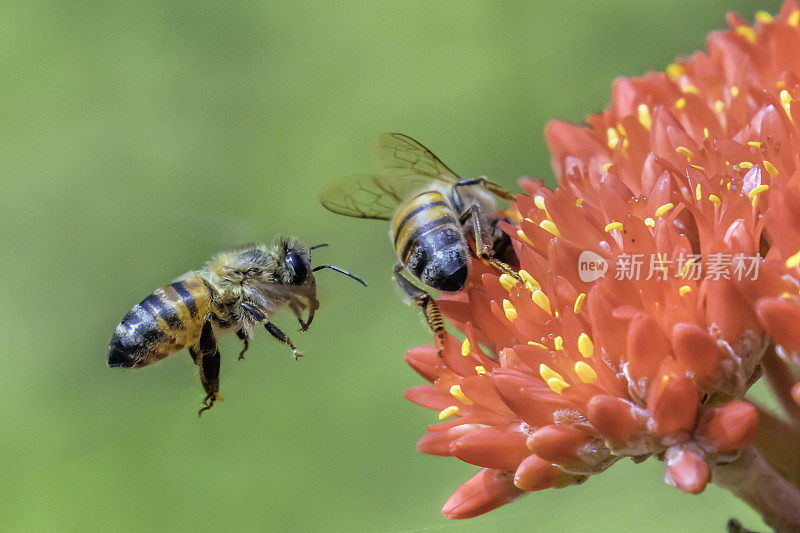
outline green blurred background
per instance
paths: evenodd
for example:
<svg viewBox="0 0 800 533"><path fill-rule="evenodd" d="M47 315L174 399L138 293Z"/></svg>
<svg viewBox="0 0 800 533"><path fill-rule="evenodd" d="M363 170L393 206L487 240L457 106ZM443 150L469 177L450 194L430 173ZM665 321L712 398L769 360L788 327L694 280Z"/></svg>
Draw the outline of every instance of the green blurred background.
<svg viewBox="0 0 800 533"><path fill-rule="evenodd" d="M455 523L440 516L440 504L478 467L415 452L415 443L436 415L403 399L403 390L423 382L403 361L405 349L431 342L418 314L399 301L390 276L394 259L385 224L338 217L318 206L315 193L330 178L371 168L370 148L377 133L399 130L420 139L465 176L483 173L512 188L520 174L552 179L542 132L547 120L557 117L577 121L607 105L612 78L664 68L674 57L700 49L709 30L723 28L725 11L735 10L751 21L756 9L778 10L775 1L551 2L354 2L3 2L0 11L0 226L2 251L0 459L0 518L3 530L179 530L486 531L580 531L721 531L731 515L758 529L758 517L713 485L700 497L687 496L663 483L661 463L621 463L580 487L534 494L481 518ZM198 420L202 390L186 352L136 372L105 367L107 343L118 320L142 297L222 249L292 233L309 243L332 242L314 257L352 269L370 282L368 290L328 271L318 275L322 305L311 332L292 336L307 357L298 362L261 331L244 362L236 361L239 344L232 336L223 340L222 392L227 400ZM294 321L286 314L277 322L294 332Z"/></svg>

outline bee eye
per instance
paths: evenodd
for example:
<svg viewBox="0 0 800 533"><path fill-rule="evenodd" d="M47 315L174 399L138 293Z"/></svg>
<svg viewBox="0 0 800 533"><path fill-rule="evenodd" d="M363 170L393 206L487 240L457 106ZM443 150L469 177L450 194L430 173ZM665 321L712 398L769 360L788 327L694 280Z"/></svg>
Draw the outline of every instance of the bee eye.
<svg viewBox="0 0 800 533"><path fill-rule="evenodd" d="M305 280L308 274L308 267L303 258L294 250L289 250L285 257L285 263L292 273L292 277L289 283L297 285L302 284Z"/></svg>

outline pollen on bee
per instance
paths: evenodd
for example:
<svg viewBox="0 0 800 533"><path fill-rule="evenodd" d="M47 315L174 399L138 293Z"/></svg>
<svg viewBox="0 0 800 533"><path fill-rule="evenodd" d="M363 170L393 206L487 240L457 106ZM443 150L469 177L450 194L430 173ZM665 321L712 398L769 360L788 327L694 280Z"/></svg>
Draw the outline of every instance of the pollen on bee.
<svg viewBox="0 0 800 533"><path fill-rule="evenodd" d="M692 291L692 287L688 285L684 285L680 287L678 291L680 296L684 296Z"/></svg>
<svg viewBox="0 0 800 533"><path fill-rule="evenodd" d="M787 268L794 268L800 265L800 251L799 251L787 259L785 263Z"/></svg>
<svg viewBox="0 0 800 533"><path fill-rule="evenodd" d="M558 394L561 394L563 390L570 385L563 380L556 378L552 378L547 380L547 384L552 390Z"/></svg>
<svg viewBox="0 0 800 533"><path fill-rule="evenodd" d="M456 415L456 416L460 415L460 407L452 405L439 412L438 416L438 420L443 420L451 416Z"/></svg>
<svg viewBox="0 0 800 533"><path fill-rule="evenodd" d="M450 394L462 402L467 405L472 405L473 401L471 400L464 394L460 385L454 385L450 387Z"/></svg>
<svg viewBox="0 0 800 533"><path fill-rule="evenodd" d="M613 230L622 230L623 228L623 224L617 220L606 225L604 229L607 233Z"/></svg>
<svg viewBox="0 0 800 533"><path fill-rule="evenodd" d="M539 374L543 380L547 381L554 378L563 381L563 377L560 374L553 370L546 364L542 363L539 368Z"/></svg>
<svg viewBox="0 0 800 533"><path fill-rule="evenodd" d="M512 322L517 319L518 315L517 311L513 305L508 299L504 299L502 305L503 305L504 313L507 319Z"/></svg>
<svg viewBox="0 0 800 533"><path fill-rule="evenodd" d="M517 282L515 278L508 274L500 274L499 281L505 290L510 291L516 286Z"/></svg>
<svg viewBox="0 0 800 533"><path fill-rule="evenodd" d="M544 219L539 223L539 227L547 231L557 237L560 237L561 235L559 231L554 222L548 219Z"/></svg>
<svg viewBox="0 0 800 533"><path fill-rule="evenodd" d="M656 209L655 214L658 217L663 217L666 213L674 208L674 204L672 203L667 203L660 206Z"/></svg>
<svg viewBox="0 0 800 533"><path fill-rule="evenodd" d="M466 339L462 342L461 349L461 355L465 357L469 356L471 352L471 346L469 340L470 339Z"/></svg>
<svg viewBox="0 0 800 533"><path fill-rule="evenodd" d="M594 346L592 341L590 337L584 332L579 335L578 342L578 349L580 354L585 358L591 358L594 354Z"/></svg>
<svg viewBox="0 0 800 533"><path fill-rule="evenodd" d="M574 366L574 370L583 383L591 384L595 382L597 378L597 375L593 368L590 365L583 361L577 361Z"/></svg>
<svg viewBox="0 0 800 533"><path fill-rule="evenodd" d="M551 314L551 310L550 303L549 299L545 293L539 289L533 291L532 296L532 301L546 313Z"/></svg>
<svg viewBox="0 0 800 533"><path fill-rule="evenodd" d="M580 293L577 297L574 304L573 308L573 312L576 314L580 314L581 312L583 303L586 297L586 293Z"/></svg>
<svg viewBox="0 0 800 533"><path fill-rule="evenodd" d="M691 162L693 160L694 156L693 152L689 149L685 147L681 146L676 147L674 150L682 155L686 158L687 162Z"/></svg>

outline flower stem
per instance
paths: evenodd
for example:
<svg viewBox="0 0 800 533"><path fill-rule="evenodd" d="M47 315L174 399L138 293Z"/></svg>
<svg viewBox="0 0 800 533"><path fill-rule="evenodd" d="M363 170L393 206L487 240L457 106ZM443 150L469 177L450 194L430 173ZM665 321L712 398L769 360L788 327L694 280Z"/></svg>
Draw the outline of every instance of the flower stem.
<svg viewBox="0 0 800 533"><path fill-rule="evenodd" d="M762 359L767 380L776 398L785 412L795 424L800 425L800 407L791 396L791 388L797 380L796 379L792 368L783 361L776 353L774 344L771 344L765 353Z"/></svg>
<svg viewBox="0 0 800 533"><path fill-rule="evenodd" d="M763 516L766 524L779 532L800 531L800 490L780 476L766 461L756 448L750 446L743 449L740 456L731 463L716 465L713 470L712 478L714 483L730 491Z"/></svg>

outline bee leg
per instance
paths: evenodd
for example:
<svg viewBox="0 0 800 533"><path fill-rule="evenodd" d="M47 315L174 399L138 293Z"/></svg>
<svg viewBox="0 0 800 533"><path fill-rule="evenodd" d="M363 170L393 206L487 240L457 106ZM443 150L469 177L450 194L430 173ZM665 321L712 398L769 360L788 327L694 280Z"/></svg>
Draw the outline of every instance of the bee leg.
<svg viewBox="0 0 800 533"><path fill-rule="evenodd" d="M437 303L430 294L418 287L406 278L403 274L404 266L401 264L397 264L394 270L394 275L397 282L402 291L418 305L422 309L423 315L436 340L437 350L437 355L441 358L446 334L443 317Z"/></svg>
<svg viewBox="0 0 800 533"><path fill-rule="evenodd" d="M197 345L189 348L190 353L196 365L198 366L201 383L206 393L206 395L203 401L204 406L198 412L198 416L201 416L203 412L211 408L216 400L223 401L219 394L220 353L213 332L212 326L210 321L206 321L203 327L200 338Z"/></svg>
<svg viewBox="0 0 800 533"><path fill-rule="evenodd" d="M477 256L484 262L490 265L504 273L509 275L518 280L521 279L516 271L515 271L507 264L495 258L494 257L493 243L494 237L484 232L482 223L483 217L479 207L476 205L472 205L469 211L472 221Z"/></svg>
<svg viewBox="0 0 800 533"><path fill-rule="evenodd" d="M302 314L302 310L296 302L292 302L290 305L291 310L292 310L296 317L300 326L300 331L303 332L307 331L310 324L310 319L308 323L303 320ZM313 313L311 316L313 317Z"/></svg>
<svg viewBox="0 0 800 533"><path fill-rule="evenodd" d="M240 329L236 333L237 337L243 342L243 347L239 355L238 360L244 360L244 353L248 350L249 346L249 340L246 335L244 331Z"/></svg>
<svg viewBox="0 0 800 533"><path fill-rule="evenodd" d="M493 182L482 176L474 179L464 179L455 184L454 188L461 186L479 185L496 196L502 199L511 201L515 199L515 195L500 185Z"/></svg>
<svg viewBox="0 0 800 533"><path fill-rule="evenodd" d="M264 325L266 330L277 340L282 343L287 345L292 351L295 359L299 359L302 355L291 341L288 336L274 324L268 321L264 323Z"/></svg>

